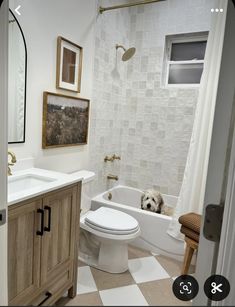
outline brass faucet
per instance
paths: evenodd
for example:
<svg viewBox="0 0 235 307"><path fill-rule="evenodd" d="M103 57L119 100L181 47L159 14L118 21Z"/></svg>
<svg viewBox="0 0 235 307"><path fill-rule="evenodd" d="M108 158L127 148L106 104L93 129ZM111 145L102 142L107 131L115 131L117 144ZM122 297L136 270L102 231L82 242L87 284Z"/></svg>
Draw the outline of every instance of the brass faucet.
<svg viewBox="0 0 235 307"><path fill-rule="evenodd" d="M121 157L115 154L113 156L113 160L121 160Z"/></svg>
<svg viewBox="0 0 235 307"><path fill-rule="evenodd" d="M121 160L121 157L116 155L116 154L111 155L113 156L105 156L104 161L105 162L109 161L112 162L115 160Z"/></svg>
<svg viewBox="0 0 235 307"><path fill-rule="evenodd" d="M8 175L11 176L12 174L10 167L11 166L12 166L17 162L16 157L14 153L10 151L8 151L8 157L10 154L11 158L11 160L12 161L8 162Z"/></svg>
<svg viewBox="0 0 235 307"><path fill-rule="evenodd" d="M107 161L113 162L114 161L113 156L105 156L104 161L105 162L109 162Z"/></svg>
<svg viewBox="0 0 235 307"><path fill-rule="evenodd" d="M118 176L110 174L108 176L107 174L107 179L111 180L115 180L118 181L119 180Z"/></svg>

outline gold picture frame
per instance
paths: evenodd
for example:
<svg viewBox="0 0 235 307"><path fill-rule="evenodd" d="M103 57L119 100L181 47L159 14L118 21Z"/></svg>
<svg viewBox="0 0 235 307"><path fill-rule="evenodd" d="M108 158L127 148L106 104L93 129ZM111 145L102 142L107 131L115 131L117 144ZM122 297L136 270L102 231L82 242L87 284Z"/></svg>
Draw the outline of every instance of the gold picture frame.
<svg viewBox="0 0 235 307"><path fill-rule="evenodd" d="M81 145L86 145L88 138L89 120L90 104L90 100L78 97L68 96L66 95L48 92L43 92L43 116L42 139L42 148L44 149L60 147L76 146Z"/></svg>
<svg viewBox="0 0 235 307"><path fill-rule="evenodd" d="M75 92L80 93L81 89L82 64L83 52L83 48L76 44L63 37L59 36L57 39L57 54L56 77L56 89L62 89Z"/></svg>

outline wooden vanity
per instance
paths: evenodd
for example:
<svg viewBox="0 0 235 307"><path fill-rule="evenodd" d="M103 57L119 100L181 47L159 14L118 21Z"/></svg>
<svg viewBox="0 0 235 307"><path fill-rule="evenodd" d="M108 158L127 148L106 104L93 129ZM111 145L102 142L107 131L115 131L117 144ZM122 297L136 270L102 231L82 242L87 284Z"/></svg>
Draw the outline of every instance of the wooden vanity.
<svg viewBox="0 0 235 307"><path fill-rule="evenodd" d="M9 206L8 215L8 273L9 305L25 306L29 305L34 306L46 306L54 304L67 290L70 298L76 296L77 279L78 240L79 232L80 209L81 187L81 181L70 185L44 194Z"/></svg>

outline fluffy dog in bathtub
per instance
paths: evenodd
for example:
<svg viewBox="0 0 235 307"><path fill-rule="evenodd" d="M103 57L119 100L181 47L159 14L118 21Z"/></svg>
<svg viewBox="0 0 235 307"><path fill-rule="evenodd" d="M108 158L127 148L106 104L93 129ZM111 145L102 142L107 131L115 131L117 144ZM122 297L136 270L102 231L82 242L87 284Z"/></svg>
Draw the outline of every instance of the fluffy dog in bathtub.
<svg viewBox="0 0 235 307"><path fill-rule="evenodd" d="M141 209L148 211L157 213L170 216L173 215L173 208L170 207L165 204L162 196L160 192L156 190L152 189L147 189L149 190L144 191L142 196L141 197Z"/></svg>

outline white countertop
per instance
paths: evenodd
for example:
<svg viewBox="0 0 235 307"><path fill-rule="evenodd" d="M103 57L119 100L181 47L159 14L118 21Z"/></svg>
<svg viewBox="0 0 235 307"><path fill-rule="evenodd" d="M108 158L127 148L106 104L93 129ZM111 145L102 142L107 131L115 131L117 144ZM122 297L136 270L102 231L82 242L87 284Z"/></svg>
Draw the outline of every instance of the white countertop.
<svg viewBox="0 0 235 307"><path fill-rule="evenodd" d="M82 172L78 172L73 174L66 174L47 170L35 168L25 169L27 170L18 171L14 172L13 175L8 177L9 183L15 181L16 181L25 176L37 176L40 180L40 177L49 179L48 181L38 185L34 187L25 188L17 192L11 191L11 193L8 193L8 206L12 205L25 200L44 194L63 187L70 185L83 180Z"/></svg>

